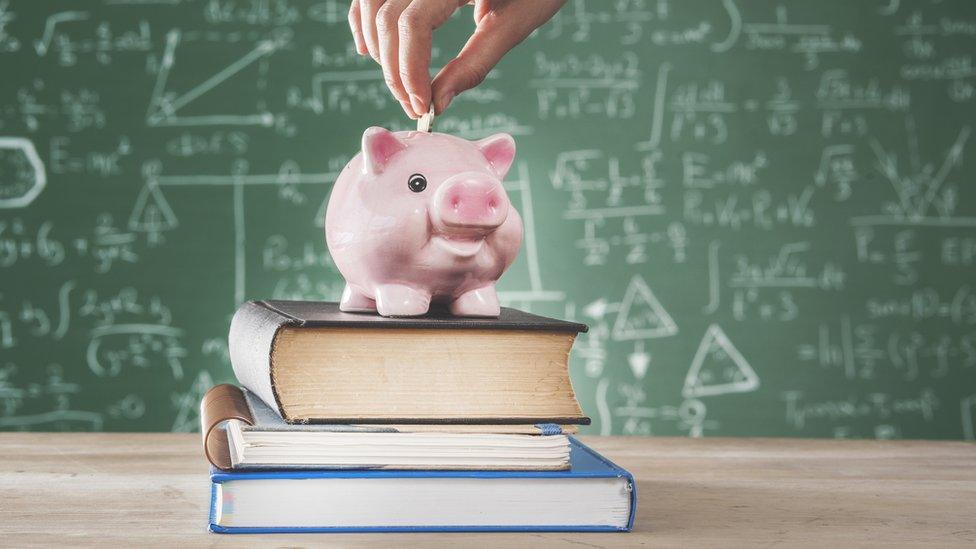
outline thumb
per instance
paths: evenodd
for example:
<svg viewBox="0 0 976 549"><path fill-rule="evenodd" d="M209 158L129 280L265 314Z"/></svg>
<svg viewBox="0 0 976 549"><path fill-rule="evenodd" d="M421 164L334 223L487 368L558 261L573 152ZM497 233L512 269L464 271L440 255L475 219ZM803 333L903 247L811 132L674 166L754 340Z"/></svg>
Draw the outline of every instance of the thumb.
<svg viewBox="0 0 976 549"><path fill-rule="evenodd" d="M431 85L433 101L435 112L439 114L444 111L456 95L480 84L494 67L509 50L521 41L522 37L515 35L510 28L493 23L497 18L485 17L457 56L445 65L435 77Z"/></svg>
<svg viewBox="0 0 976 549"><path fill-rule="evenodd" d="M443 67L432 82L431 87L434 107L437 114L442 113L457 94L474 87L481 83L505 54L553 16L566 0L534 0L530 2L502 1L492 2L490 9L487 1L476 3L476 18L478 22L476 29L456 58Z"/></svg>
<svg viewBox="0 0 976 549"><path fill-rule="evenodd" d="M435 113L439 115L445 111L457 94L477 86L484 80L491 69L500 59L499 57L491 61L471 61L459 56L445 65L432 82L431 87Z"/></svg>

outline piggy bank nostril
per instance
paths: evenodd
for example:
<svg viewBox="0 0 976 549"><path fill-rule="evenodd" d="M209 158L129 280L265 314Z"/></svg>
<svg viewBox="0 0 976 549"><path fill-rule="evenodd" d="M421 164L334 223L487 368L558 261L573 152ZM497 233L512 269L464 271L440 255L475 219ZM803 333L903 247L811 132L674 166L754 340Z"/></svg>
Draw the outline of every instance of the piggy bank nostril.
<svg viewBox="0 0 976 549"><path fill-rule="evenodd" d="M488 227L495 225L503 220L509 207L507 196L497 183L490 183L477 179L469 180L451 181L443 187L443 194L438 204L443 221L452 226Z"/></svg>

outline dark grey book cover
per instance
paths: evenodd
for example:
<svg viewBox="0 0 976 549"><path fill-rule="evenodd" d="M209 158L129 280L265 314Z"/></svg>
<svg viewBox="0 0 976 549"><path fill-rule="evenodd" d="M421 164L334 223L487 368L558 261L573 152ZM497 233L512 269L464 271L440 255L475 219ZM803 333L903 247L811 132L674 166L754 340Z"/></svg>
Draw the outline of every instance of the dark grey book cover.
<svg viewBox="0 0 976 549"><path fill-rule="evenodd" d="M331 302L273 300L251 302L277 313L291 320L290 325L297 327L340 327L390 328L461 329L539 330L544 331L586 332L588 327L584 324L565 321L537 315L510 308L502 308L498 318L471 317L459 317L442 310L433 310L426 315L415 317L384 317L374 313L353 313L340 311L337 303Z"/></svg>

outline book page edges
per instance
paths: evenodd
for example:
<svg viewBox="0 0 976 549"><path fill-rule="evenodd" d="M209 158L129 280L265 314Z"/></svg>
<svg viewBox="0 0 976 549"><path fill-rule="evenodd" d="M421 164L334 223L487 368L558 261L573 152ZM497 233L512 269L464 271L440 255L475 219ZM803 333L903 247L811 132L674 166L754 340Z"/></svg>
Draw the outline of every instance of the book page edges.
<svg viewBox="0 0 976 549"><path fill-rule="evenodd" d="M363 329L340 327L288 327L280 331L273 350L272 384L279 390L282 415L289 424L309 424L331 423L350 424L525 424L546 423L587 425L591 422L582 412L568 372L568 361L576 335L562 332L453 329L450 338L438 340L444 332L436 329L402 328ZM524 359L543 366L541 380L518 378L527 366L518 364ZM460 356L469 356L470 349L478 349L479 364L453 362ZM558 397L544 407L539 383L546 383L544 394ZM530 383L512 394L508 381ZM473 408L464 411L455 405L466 399ZM329 401L319 401L321 393L333 391ZM510 361L513 352L523 357ZM455 391L463 391L467 394L460 398Z"/></svg>

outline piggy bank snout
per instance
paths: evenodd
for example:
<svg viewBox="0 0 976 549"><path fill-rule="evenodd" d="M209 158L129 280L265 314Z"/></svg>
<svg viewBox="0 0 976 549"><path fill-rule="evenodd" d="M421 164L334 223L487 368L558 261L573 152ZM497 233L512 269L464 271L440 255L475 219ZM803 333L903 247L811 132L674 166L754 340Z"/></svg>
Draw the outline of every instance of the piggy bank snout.
<svg viewBox="0 0 976 549"><path fill-rule="evenodd" d="M511 206L501 182L483 174L462 175L451 178L438 189L432 205L432 212L435 223L445 229L476 230L488 231L497 228L506 220Z"/></svg>

